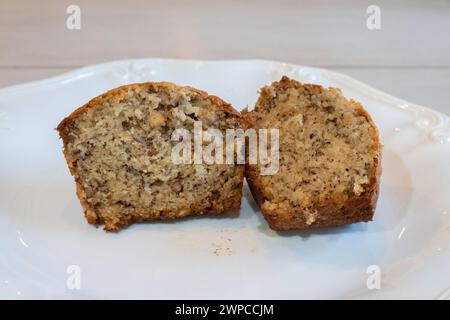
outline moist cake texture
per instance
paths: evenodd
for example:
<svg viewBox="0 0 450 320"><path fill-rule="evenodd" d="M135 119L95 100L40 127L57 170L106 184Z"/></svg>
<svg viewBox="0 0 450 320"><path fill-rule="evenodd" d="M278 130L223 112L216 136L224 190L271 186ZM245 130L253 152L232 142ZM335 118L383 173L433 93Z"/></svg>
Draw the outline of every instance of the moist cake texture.
<svg viewBox="0 0 450 320"><path fill-rule="evenodd" d="M381 144L376 126L361 104L353 100L347 100L339 89L333 88L326 89L318 85L302 84L285 76L281 80L261 89L260 96L253 111L243 110L243 116L253 128L279 128L279 151L280 163L278 172L273 175L260 175L260 165L247 165L246 177L252 192L271 228L275 230L299 229L328 226L336 226L356 222L372 220L378 195L381 170Z"/></svg>
<svg viewBox="0 0 450 320"><path fill-rule="evenodd" d="M92 100L75 111L61 122L57 128L64 144L64 154L70 170L76 181L77 193L88 222L92 224L104 224L107 231L117 231L133 222L156 219L170 219L205 213L220 213L238 210L240 206L244 169L244 165L226 164L175 164L171 157L173 146L180 142L170 139L174 130L182 128L192 132L195 124L202 123L202 129L215 128L223 131L242 127L240 114L219 98L190 87L180 87L173 83L152 83L133 84L114 89Z"/></svg>

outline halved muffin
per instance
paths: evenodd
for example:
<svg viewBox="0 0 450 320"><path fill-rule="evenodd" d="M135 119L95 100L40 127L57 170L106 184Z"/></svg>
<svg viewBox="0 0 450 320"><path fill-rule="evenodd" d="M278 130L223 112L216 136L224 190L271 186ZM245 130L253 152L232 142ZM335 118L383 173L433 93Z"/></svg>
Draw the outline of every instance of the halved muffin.
<svg viewBox="0 0 450 320"><path fill-rule="evenodd" d="M281 80L263 88L253 111L243 110L243 116L252 128L279 128L279 171L272 175L260 175L260 164L247 164L246 177L254 197L260 206L262 213L272 229L276 230L299 229L341 225L363 221L370 221L374 214L379 188L379 179L381 172L381 145L377 128L369 115L358 102L344 98L340 90L335 88L326 89L318 85L302 84L285 76Z"/></svg>
<svg viewBox="0 0 450 320"><path fill-rule="evenodd" d="M170 219L205 213L221 213L238 210L240 206L244 169L244 165L220 163L207 164L203 161L183 162L173 162L173 148L182 142L178 141L179 135L173 135L175 130L179 129L194 135L194 127L198 127L203 131L213 128L224 132L228 129L242 128L241 116L236 110L219 98L190 87L183 87L170 83L149 83L122 86L95 98L75 111L61 122L57 128L64 144L64 154L70 170L76 181L77 193L88 222L92 224L104 224L107 231L115 231L134 222L155 219ZM194 142L188 148L194 154Z"/></svg>

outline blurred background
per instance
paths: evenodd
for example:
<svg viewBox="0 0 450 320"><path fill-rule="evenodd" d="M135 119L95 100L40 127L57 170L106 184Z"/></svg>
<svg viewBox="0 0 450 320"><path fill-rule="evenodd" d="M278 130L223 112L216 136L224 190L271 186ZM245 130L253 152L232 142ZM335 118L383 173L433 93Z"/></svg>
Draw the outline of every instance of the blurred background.
<svg viewBox="0 0 450 320"><path fill-rule="evenodd" d="M202 59L266 59L331 69L344 73L398 97L450 114L450 1L383 1L379 0L311 1L302 0L262 1L211 0L193 1L172 0L158 1L132 0L120 1L94 0L0 0L0 87L41 79L91 64L119 59L156 57ZM66 10L71 4L80 8L80 29L71 29L66 26L70 14ZM379 24L374 28L373 11L367 9L371 4L379 8Z"/></svg>

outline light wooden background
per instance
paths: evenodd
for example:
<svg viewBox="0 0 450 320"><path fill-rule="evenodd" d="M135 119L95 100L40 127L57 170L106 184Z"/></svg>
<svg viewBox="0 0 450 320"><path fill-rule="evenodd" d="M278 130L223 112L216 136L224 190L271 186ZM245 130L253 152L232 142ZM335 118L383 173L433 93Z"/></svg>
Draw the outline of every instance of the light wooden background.
<svg viewBox="0 0 450 320"><path fill-rule="evenodd" d="M450 1L384 1L380 0L312 1L275 0L249 1L216 1L210 0L192 1L172 0L166 1L130 0L111 1L63 0L0 0L0 87L44 78L86 65L118 59L152 57L196 58L200 59L263 58L333 69L352 76L388 93L450 114ZM66 28L66 7L74 3L81 7L82 30L72 32ZM371 3L381 7L381 30L371 31L366 28L366 9Z"/></svg>

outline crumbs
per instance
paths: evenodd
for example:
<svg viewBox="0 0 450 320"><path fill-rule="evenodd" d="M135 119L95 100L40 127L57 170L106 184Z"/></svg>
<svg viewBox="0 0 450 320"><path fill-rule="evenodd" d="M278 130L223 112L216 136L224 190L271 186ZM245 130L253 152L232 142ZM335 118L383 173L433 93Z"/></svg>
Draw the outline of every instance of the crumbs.
<svg viewBox="0 0 450 320"><path fill-rule="evenodd" d="M223 228L222 229L208 230L203 230L195 232L183 230L178 231L174 238L174 249L177 253L182 252L189 255L196 254L204 257L205 254L211 257L229 257L244 254L257 254L266 248L262 243L258 233L256 233L252 230Z"/></svg>
<svg viewBox="0 0 450 320"><path fill-rule="evenodd" d="M232 234L236 232L237 231L230 230L220 229L222 230L218 230L218 239L212 243L212 251L213 255L218 256L231 256L233 253L233 245Z"/></svg>

